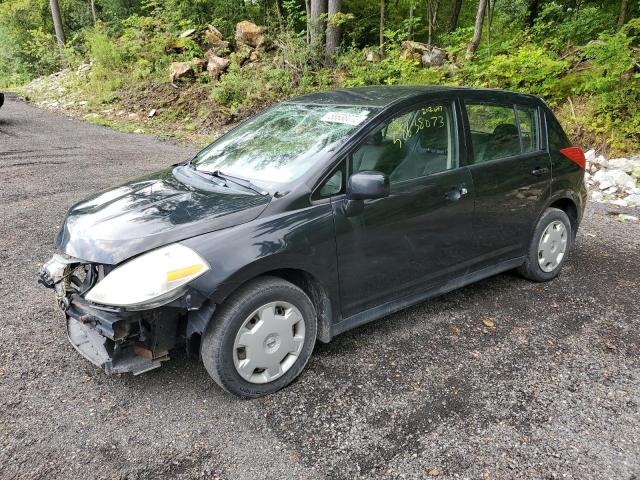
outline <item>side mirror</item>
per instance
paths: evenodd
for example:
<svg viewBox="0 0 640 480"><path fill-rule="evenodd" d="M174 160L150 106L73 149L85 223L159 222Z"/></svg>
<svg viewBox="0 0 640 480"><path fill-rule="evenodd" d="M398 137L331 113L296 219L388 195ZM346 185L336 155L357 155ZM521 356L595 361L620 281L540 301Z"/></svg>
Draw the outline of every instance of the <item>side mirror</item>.
<svg viewBox="0 0 640 480"><path fill-rule="evenodd" d="M346 192L347 199L352 200L358 200L377 199L387 197L390 191L389 178L383 173L376 171L361 171L350 176L348 180Z"/></svg>
<svg viewBox="0 0 640 480"><path fill-rule="evenodd" d="M346 195L347 199L344 205L344 212L347 217L358 215L364 210L364 204L363 200L376 199L387 197L390 191L389 178L383 173L376 171L361 171L350 176L347 183Z"/></svg>

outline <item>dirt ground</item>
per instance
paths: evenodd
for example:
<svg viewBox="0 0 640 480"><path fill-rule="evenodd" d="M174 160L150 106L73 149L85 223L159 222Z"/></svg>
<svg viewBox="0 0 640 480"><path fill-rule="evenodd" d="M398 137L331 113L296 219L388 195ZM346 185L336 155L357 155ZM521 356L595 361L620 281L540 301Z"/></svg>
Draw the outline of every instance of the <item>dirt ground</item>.
<svg viewBox="0 0 640 480"><path fill-rule="evenodd" d="M246 402L222 392L196 360L179 353L160 369L138 377L106 375L79 356L66 340L62 316L54 308L51 292L36 284L36 269L53 254L53 239L68 207L90 193L188 158L194 151L146 136L122 133L62 117L11 99L0 111L0 382L0 479L71 478L345 479L357 478L638 479L640 473L640 223L616 221L617 206L589 205L573 252L560 277L547 284L533 284L507 272L341 335L328 345L318 344L310 363L297 382L273 396ZM491 329L481 321L489 319L496 325Z"/></svg>

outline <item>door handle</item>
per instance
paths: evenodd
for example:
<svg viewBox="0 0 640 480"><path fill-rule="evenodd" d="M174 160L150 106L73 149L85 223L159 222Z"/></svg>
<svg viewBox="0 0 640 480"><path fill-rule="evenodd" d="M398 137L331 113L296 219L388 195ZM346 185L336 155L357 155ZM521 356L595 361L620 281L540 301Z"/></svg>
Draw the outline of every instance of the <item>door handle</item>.
<svg viewBox="0 0 640 480"><path fill-rule="evenodd" d="M456 201L460 199L460 198L468 193L468 191L466 187L462 186L455 188L446 193L445 193L444 197L448 200L452 201Z"/></svg>
<svg viewBox="0 0 640 480"><path fill-rule="evenodd" d="M531 172L532 175L537 176L541 176L548 173L549 171L550 170L546 167L535 167Z"/></svg>

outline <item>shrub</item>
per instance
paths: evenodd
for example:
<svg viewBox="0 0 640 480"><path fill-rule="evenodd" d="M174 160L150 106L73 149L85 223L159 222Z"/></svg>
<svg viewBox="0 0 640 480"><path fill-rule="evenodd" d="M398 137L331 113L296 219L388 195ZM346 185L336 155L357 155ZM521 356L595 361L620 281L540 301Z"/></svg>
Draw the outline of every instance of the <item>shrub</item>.
<svg viewBox="0 0 640 480"><path fill-rule="evenodd" d="M596 7L589 6L576 10L564 7L552 1L542 11L539 15L533 29L534 38L540 43L551 46L556 51L560 51L569 45L581 45L596 37L599 33L612 31L615 25L615 15L611 12L603 12Z"/></svg>
<svg viewBox="0 0 640 480"><path fill-rule="evenodd" d="M466 65L467 76L469 81L474 84L486 87L501 88L544 96L552 105L562 99L558 97L559 78L568 68L568 62L554 58L552 53L542 47L531 44L524 44L509 54L503 53L482 59Z"/></svg>
<svg viewBox="0 0 640 480"><path fill-rule="evenodd" d="M640 144L640 86L640 74L634 68L640 56L634 49L634 45L640 38L640 19L636 18L627 23L621 30L612 35L601 34L598 40L589 44L582 48L583 55L589 59L590 67L584 74L584 81L577 89L578 93L589 95L595 98L595 109L593 117L588 120L587 127L600 134L610 133L609 143L615 150L623 150L629 147L633 148Z"/></svg>

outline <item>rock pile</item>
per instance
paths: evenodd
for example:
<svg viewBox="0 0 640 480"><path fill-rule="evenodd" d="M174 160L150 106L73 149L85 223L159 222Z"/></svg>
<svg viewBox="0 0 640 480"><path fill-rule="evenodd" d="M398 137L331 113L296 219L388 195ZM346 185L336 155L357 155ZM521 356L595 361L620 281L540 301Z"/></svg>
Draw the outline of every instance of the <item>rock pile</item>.
<svg viewBox="0 0 640 480"><path fill-rule="evenodd" d="M405 60L412 60L419 61L423 67L434 67L443 65L447 59L446 51L440 48L428 45L423 43L412 41L406 41L402 43L402 51L400 57Z"/></svg>
<svg viewBox="0 0 640 480"><path fill-rule="evenodd" d="M233 61L241 65L247 62L255 62L259 60L264 52L273 48L274 44L266 38L263 28L251 22L245 20L238 23L235 30L235 37L233 42L225 40L221 32L212 25L208 25L200 36L194 28L182 33L179 38L192 38L199 43L206 50L202 58L194 57L190 62L174 62L169 66L170 82L175 86L177 82L186 82L191 81L201 74L206 73L211 79L216 80L226 71Z"/></svg>
<svg viewBox="0 0 640 480"><path fill-rule="evenodd" d="M607 160L603 155L596 155L595 150L590 150L584 154L587 160L585 180L591 192L591 200L600 203L605 202L621 206L640 207L640 154L629 158L616 158Z"/></svg>

